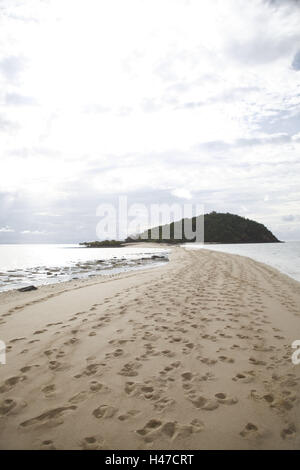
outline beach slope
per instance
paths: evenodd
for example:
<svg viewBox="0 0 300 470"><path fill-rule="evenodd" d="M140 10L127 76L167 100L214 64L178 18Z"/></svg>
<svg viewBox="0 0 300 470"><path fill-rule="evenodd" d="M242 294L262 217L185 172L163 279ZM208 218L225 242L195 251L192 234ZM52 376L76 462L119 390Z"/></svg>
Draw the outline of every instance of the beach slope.
<svg viewBox="0 0 300 470"><path fill-rule="evenodd" d="M7 346L6 365L0 365L0 449L300 449L300 365L293 365L291 343L300 338L300 284L268 266L243 257L205 250L187 250L177 247L172 249L170 262L161 267L106 278L74 281L40 288L36 291L21 293L16 291L0 294L0 338Z"/></svg>

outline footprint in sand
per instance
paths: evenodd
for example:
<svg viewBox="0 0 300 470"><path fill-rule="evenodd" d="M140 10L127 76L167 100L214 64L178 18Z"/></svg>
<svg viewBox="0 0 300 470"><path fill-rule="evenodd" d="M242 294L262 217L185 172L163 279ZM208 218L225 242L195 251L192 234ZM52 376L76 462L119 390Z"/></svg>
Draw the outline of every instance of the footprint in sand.
<svg viewBox="0 0 300 470"><path fill-rule="evenodd" d="M162 353L164 356L172 358L173 356L174 358L176 354L170 350L163 350Z"/></svg>
<svg viewBox="0 0 300 470"><path fill-rule="evenodd" d="M173 440L178 437L185 438L196 432L199 432L203 430L204 426L202 422L196 419L187 425L182 425L175 421L162 422L162 421L154 418L147 422L143 428L137 430L136 433L142 437L144 441L149 443L157 439L167 438L169 440Z"/></svg>
<svg viewBox="0 0 300 470"><path fill-rule="evenodd" d="M141 413L141 411L132 409L134 410L129 410L129 411L123 414L118 416L118 418L120 421L124 421L134 417Z"/></svg>
<svg viewBox="0 0 300 470"><path fill-rule="evenodd" d="M50 398L55 396L55 394L56 388L54 384L50 384L42 388L42 392L44 393L46 398Z"/></svg>
<svg viewBox="0 0 300 470"><path fill-rule="evenodd" d="M72 405L70 406L60 407L49 410L36 417L32 418L21 423L19 424L23 427L26 427L37 424L44 425L53 426L57 426L63 423L63 419L59 419L68 411L73 411L77 409L76 405Z"/></svg>
<svg viewBox="0 0 300 470"><path fill-rule="evenodd" d="M69 346L67 345L72 345L79 342L79 339L74 337L75 338L72 338L64 343L64 345Z"/></svg>
<svg viewBox="0 0 300 470"><path fill-rule="evenodd" d="M235 361L234 359L226 356L219 356L220 361L227 363L234 363Z"/></svg>
<svg viewBox="0 0 300 470"><path fill-rule="evenodd" d="M44 353L47 357L49 357L57 351L57 349L55 348L53 349L45 350Z"/></svg>
<svg viewBox="0 0 300 470"><path fill-rule="evenodd" d="M43 441L41 446L43 450L56 450L56 448L52 440L45 440Z"/></svg>
<svg viewBox="0 0 300 470"><path fill-rule="evenodd" d="M4 393L10 390L17 384L27 379L27 376L25 375L20 375L22 376L17 376L11 377L4 382L4 383L0 388L0 393Z"/></svg>
<svg viewBox="0 0 300 470"><path fill-rule="evenodd" d="M83 375L90 376L95 375L98 371L99 367L107 365L104 363L91 363L86 367L82 373L83 374L78 374L73 377L77 378L81 378Z"/></svg>
<svg viewBox="0 0 300 470"><path fill-rule="evenodd" d="M202 363L206 364L207 365L215 365L217 362L217 360L208 358L206 357L201 359L201 356L200 356L196 359L200 359Z"/></svg>
<svg viewBox="0 0 300 470"><path fill-rule="evenodd" d="M121 375L130 377L137 376L138 374L138 370L141 366L142 365L137 362L130 362L126 364L125 364L119 373Z"/></svg>
<svg viewBox="0 0 300 470"><path fill-rule="evenodd" d="M262 398L268 403L272 403L274 400L274 396L271 394L265 394Z"/></svg>
<svg viewBox="0 0 300 470"><path fill-rule="evenodd" d="M217 400L213 399L209 399L200 395L201 396L196 397L194 396L194 392L190 392L190 399L194 406L203 410L209 411L213 411L219 407L219 404Z"/></svg>
<svg viewBox="0 0 300 470"><path fill-rule="evenodd" d="M90 437L85 437L81 442L80 447L84 450L101 450L105 444L105 442L103 438L99 436L88 436Z"/></svg>
<svg viewBox="0 0 300 470"><path fill-rule="evenodd" d="M233 405L237 403L238 403L238 399L235 397L230 397L232 398L227 397L226 393L224 393L220 392L220 393L215 394L215 396L220 404Z"/></svg>
<svg viewBox="0 0 300 470"><path fill-rule="evenodd" d="M66 364L61 363L58 361L54 361L54 360L49 362L49 366L48 366L50 370L57 371L63 371L68 369L70 367Z"/></svg>
<svg viewBox="0 0 300 470"><path fill-rule="evenodd" d="M25 337L21 337L19 338L15 338L9 341L9 343L13 343L25 340L27 339Z"/></svg>
<svg viewBox="0 0 300 470"><path fill-rule="evenodd" d="M16 414L20 411L27 406L27 403L18 399L8 398L0 402L0 416L5 416L11 414L11 413Z"/></svg>
<svg viewBox="0 0 300 470"><path fill-rule="evenodd" d="M101 405L92 412L93 416L98 419L105 418L105 419L114 417L114 416L118 410L118 409L112 406L108 405Z"/></svg>
<svg viewBox="0 0 300 470"><path fill-rule="evenodd" d="M274 397L273 398L272 402L270 402L270 406L273 408L275 408L282 412L283 412L291 410L294 406L293 402L295 398L296 397L284 398L279 398L275 400Z"/></svg>
<svg viewBox="0 0 300 470"><path fill-rule="evenodd" d="M146 384L130 382L126 382L125 387L125 391L128 395L132 395L133 394L138 397L142 397L146 399L159 398L159 394L154 395L155 389L154 391L154 387L147 383Z"/></svg>
<svg viewBox="0 0 300 470"><path fill-rule="evenodd" d="M266 362L261 360L259 360L253 357L250 357L249 360L250 363L254 365L262 365L262 366L266 365Z"/></svg>
<svg viewBox="0 0 300 470"><path fill-rule="evenodd" d="M168 409L169 411L172 407L173 409L176 402L175 400L169 397L165 396L163 396L163 397L154 402L154 407L158 412L162 412Z"/></svg>
<svg viewBox="0 0 300 470"><path fill-rule="evenodd" d="M108 392L111 390L108 387L103 384L96 381L91 381L90 384L90 391L93 392Z"/></svg>
<svg viewBox="0 0 300 470"><path fill-rule="evenodd" d="M237 373L235 377L232 378L233 381L238 381L247 384L253 382L255 378L255 372L253 371L247 371L249 372L245 372Z"/></svg>
<svg viewBox="0 0 300 470"><path fill-rule="evenodd" d="M282 428L281 435L280 433L282 439L293 438L295 437L296 431L296 426L292 423L290 423L290 424L283 429Z"/></svg>
<svg viewBox="0 0 300 470"><path fill-rule="evenodd" d="M162 425L162 421L155 419L151 419L151 420L147 422L143 428L139 429L136 431L140 436L144 437L144 440L148 441L148 442L152 440L151 437L151 433L155 430L159 429ZM149 435L150 433L150 436L147 436Z"/></svg>
<svg viewBox="0 0 300 470"><path fill-rule="evenodd" d="M271 432L268 430L260 430L257 425L251 422L248 422L240 433L240 435L244 438L257 441L271 436Z"/></svg>
<svg viewBox="0 0 300 470"><path fill-rule="evenodd" d="M110 359L115 357L119 357L123 355L124 354L124 350L120 348L118 348L112 353L107 353L105 356L106 359Z"/></svg>
<svg viewBox="0 0 300 470"><path fill-rule="evenodd" d="M192 380L193 376L194 375L190 372L185 372L181 374L182 378L184 381L188 381Z"/></svg>

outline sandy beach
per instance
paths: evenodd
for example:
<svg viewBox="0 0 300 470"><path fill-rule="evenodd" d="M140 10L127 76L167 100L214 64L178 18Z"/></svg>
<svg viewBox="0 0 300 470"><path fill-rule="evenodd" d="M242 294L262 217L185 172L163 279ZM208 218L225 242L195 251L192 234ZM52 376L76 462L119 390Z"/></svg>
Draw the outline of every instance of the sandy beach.
<svg viewBox="0 0 300 470"><path fill-rule="evenodd" d="M0 294L0 338L7 346L7 365L0 365L0 449L300 449L300 365L292 365L292 342L300 338L300 284L272 268L244 257L205 250L190 250L174 247L170 256L170 262L161 267L103 278L94 278L40 287L37 291L21 293L13 291Z"/></svg>

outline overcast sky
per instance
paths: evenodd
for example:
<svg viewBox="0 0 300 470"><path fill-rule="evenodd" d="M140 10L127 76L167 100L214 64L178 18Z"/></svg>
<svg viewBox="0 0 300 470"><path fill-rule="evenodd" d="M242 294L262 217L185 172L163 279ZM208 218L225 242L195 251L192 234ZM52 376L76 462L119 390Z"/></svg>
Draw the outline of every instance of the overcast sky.
<svg viewBox="0 0 300 470"><path fill-rule="evenodd" d="M38 0L0 0L0 242L73 242L96 238L96 208L100 203L115 202L118 195L127 195L132 203L178 203L190 202L204 204L205 212L216 211L231 212L263 222L282 240L300 240L300 3L295 0Z"/></svg>

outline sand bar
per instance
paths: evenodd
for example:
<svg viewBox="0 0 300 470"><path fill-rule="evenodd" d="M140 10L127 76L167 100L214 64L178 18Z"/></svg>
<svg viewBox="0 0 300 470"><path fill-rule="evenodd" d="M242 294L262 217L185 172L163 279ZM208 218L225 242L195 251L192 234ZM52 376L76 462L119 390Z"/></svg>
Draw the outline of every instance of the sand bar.
<svg viewBox="0 0 300 470"><path fill-rule="evenodd" d="M7 365L0 365L0 449L298 449L300 445L300 365L293 365L291 343L300 337L300 284L270 267L244 257L205 250L190 251L173 247L169 262L161 267L99 279L82 280L42 287L32 293L8 292L0 294L0 338L7 344Z"/></svg>

